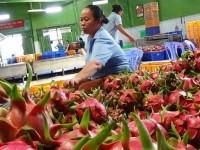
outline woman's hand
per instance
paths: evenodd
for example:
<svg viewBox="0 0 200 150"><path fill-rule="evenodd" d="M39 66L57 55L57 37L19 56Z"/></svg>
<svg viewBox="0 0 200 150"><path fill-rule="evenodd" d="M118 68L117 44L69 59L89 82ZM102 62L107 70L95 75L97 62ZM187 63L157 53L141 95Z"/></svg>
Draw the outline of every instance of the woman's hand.
<svg viewBox="0 0 200 150"><path fill-rule="evenodd" d="M76 85L80 83L81 79L79 78L73 77L75 78L65 80L64 84L62 85L66 88L71 87L69 88L74 87L76 86Z"/></svg>
<svg viewBox="0 0 200 150"><path fill-rule="evenodd" d="M71 79L67 79L64 83L63 86L67 88L68 87L73 87L77 88L77 85L81 83L79 82L83 82L92 76L99 70L102 68L102 63L100 63L100 62L96 60L94 60L90 61L90 62L86 64L82 70Z"/></svg>
<svg viewBox="0 0 200 150"><path fill-rule="evenodd" d="M129 38L130 42L134 43L135 41L135 40L131 35Z"/></svg>
<svg viewBox="0 0 200 150"><path fill-rule="evenodd" d="M117 25L117 29L125 36L130 40L130 42L134 43L135 41L134 37L127 32L126 31L123 27L122 25Z"/></svg>

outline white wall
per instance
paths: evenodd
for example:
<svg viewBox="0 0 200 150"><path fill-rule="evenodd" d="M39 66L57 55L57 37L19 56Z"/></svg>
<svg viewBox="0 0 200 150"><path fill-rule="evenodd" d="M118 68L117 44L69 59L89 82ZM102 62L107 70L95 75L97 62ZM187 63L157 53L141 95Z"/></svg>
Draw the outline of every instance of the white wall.
<svg viewBox="0 0 200 150"><path fill-rule="evenodd" d="M40 53L41 52L40 47L39 41L34 41L35 51L35 53Z"/></svg>
<svg viewBox="0 0 200 150"><path fill-rule="evenodd" d="M186 36L186 22L194 21L199 20L200 20L200 14L194 14L196 15L187 16L182 18L182 24L181 22L181 18L172 19L160 22L160 32L163 33L175 31L175 27L178 26L178 30L181 30L182 32L183 38L187 37ZM132 35L137 39L140 39L140 30L144 30L145 29L145 25L141 25L143 26L139 26L131 28L126 28L126 31ZM123 43L126 44L130 44L129 40L123 35L120 32L119 39L119 40L123 40Z"/></svg>

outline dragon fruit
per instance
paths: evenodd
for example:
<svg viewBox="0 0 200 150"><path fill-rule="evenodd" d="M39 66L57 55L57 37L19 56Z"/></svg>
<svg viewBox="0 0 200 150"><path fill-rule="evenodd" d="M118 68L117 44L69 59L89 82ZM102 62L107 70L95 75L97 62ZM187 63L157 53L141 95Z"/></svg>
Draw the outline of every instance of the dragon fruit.
<svg viewBox="0 0 200 150"><path fill-rule="evenodd" d="M163 95L159 94L154 94L156 95L152 94L148 94L143 100L144 106L145 109L149 111L151 111L152 108L154 112L157 112L162 109L161 107L165 102L163 98Z"/></svg>
<svg viewBox="0 0 200 150"><path fill-rule="evenodd" d="M134 74L129 77L131 81L134 85L137 85L141 82L142 78L142 77L136 74Z"/></svg>
<svg viewBox="0 0 200 150"><path fill-rule="evenodd" d="M92 120L93 120L98 123L102 123L107 121L107 111L105 107L105 105L104 105L100 102L94 98L89 98L83 102L82 103L77 105L75 109L77 113L79 118L81 119L84 112L87 108L90 108L90 111Z"/></svg>
<svg viewBox="0 0 200 150"><path fill-rule="evenodd" d="M140 96L139 96L138 92L137 92L133 89L128 89L124 91L123 92L120 97L118 102L119 108L125 109L123 110L127 113L128 113L132 111L133 111L135 105L141 105L141 102L138 100L140 100Z"/></svg>
<svg viewBox="0 0 200 150"><path fill-rule="evenodd" d="M139 86L139 90L141 90L141 92L146 93L150 90L152 85L154 81L152 80L143 80L141 84Z"/></svg>
<svg viewBox="0 0 200 150"><path fill-rule="evenodd" d="M180 60L176 60L178 61L173 62L172 66L174 71L178 72L178 73L182 72L184 68L182 66Z"/></svg>
<svg viewBox="0 0 200 150"><path fill-rule="evenodd" d="M196 59L194 61L194 67L195 71L200 72L200 58Z"/></svg>

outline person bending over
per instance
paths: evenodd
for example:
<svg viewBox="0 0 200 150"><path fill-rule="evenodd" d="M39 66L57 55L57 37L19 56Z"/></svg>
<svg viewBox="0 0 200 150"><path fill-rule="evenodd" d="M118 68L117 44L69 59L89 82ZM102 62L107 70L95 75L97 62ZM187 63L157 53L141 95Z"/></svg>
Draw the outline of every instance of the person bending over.
<svg viewBox="0 0 200 150"><path fill-rule="evenodd" d="M86 64L80 72L76 74L73 78L65 80L64 87L73 87L78 90L83 90L87 93L91 92L91 90L96 88L102 84L105 77L111 74L118 74L126 70L130 70L129 63L123 51L120 46L112 37L101 25L108 22L107 18L103 15L103 11L96 5L87 5L82 11L80 17L80 22L81 28L85 34L88 34L87 45Z"/></svg>

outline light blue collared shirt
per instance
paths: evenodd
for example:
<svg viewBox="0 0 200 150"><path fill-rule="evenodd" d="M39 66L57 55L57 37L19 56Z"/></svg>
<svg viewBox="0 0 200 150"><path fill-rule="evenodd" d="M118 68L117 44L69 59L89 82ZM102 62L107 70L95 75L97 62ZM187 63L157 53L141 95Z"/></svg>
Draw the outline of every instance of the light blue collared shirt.
<svg viewBox="0 0 200 150"><path fill-rule="evenodd" d="M106 76L110 74L117 74L121 72L124 72L126 68L127 69L130 70L128 59L126 57L124 52L121 48L120 46L106 30L102 27L96 32L96 33L93 39L90 38L90 36L88 37L87 52L86 59L86 63L90 62L92 60L96 60L102 63L103 67L97 73L90 78L93 79Z"/></svg>

